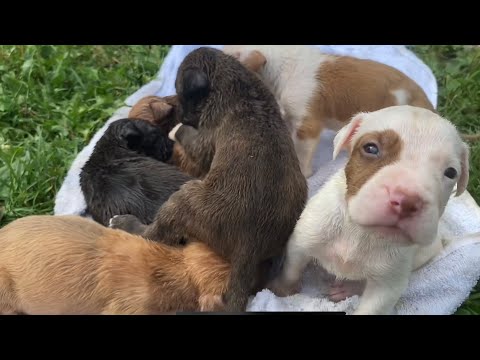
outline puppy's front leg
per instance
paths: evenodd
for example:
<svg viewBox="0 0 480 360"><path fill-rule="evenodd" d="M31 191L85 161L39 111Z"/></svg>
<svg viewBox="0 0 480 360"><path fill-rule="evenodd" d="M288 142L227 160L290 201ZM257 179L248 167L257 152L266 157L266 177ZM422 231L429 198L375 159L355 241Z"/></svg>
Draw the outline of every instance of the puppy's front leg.
<svg viewBox="0 0 480 360"><path fill-rule="evenodd" d="M391 314L396 304L408 285L408 271L404 271L401 275L397 273L394 278L390 276L379 279L367 279L366 287L364 292L360 299L360 303L357 309L353 313L353 315L387 315Z"/></svg>
<svg viewBox="0 0 480 360"><path fill-rule="evenodd" d="M204 240L208 238L209 232L205 230L204 224L209 220L199 215L197 209L202 205L198 195L203 193L202 184L202 180L191 180L180 187L178 191L171 195L169 199L161 206L156 215L154 222L145 228L142 236L148 239L161 242L168 245L174 246L183 245L192 238L196 238Z"/></svg>
<svg viewBox="0 0 480 360"><path fill-rule="evenodd" d="M314 155L320 141L320 134L315 138L309 137L300 139L297 134L294 143L297 155L302 173L306 178L310 177L313 173L313 166L312 164Z"/></svg>
<svg viewBox="0 0 480 360"><path fill-rule="evenodd" d="M287 296L299 292L300 280L304 270L310 261L311 259L305 248L302 240L298 234L294 232L287 245L287 253L284 265L279 276L271 282L271 284L267 287L278 296Z"/></svg>
<svg viewBox="0 0 480 360"><path fill-rule="evenodd" d="M169 134L169 138L179 143L182 147L186 156L197 165L202 175L207 175L215 153L214 138L214 134L213 130L204 129L198 130L188 125L178 124L173 128Z"/></svg>

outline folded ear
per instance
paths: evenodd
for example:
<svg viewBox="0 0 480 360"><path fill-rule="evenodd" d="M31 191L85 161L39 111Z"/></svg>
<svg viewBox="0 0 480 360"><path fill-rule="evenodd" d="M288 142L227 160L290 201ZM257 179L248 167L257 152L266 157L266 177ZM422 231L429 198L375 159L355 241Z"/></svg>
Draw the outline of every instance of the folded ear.
<svg viewBox="0 0 480 360"><path fill-rule="evenodd" d="M469 147L464 143L462 143L461 166L461 172L457 185L456 195L454 196L459 196L466 190L469 180L469 158L470 154Z"/></svg>
<svg viewBox="0 0 480 360"><path fill-rule="evenodd" d="M183 75L182 88L182 93L185 98L196 103L202 99L207 96L210 90L210 83L206 74L201 70L197 68L189 68L184 71Z"/></svg>
<svg viewBox="0 0 480 360"><path fill-rule="evenodd" d="M167 117L173 110L173 106L167 102L164 98L153 96L148 96L138 101L131 109L129 114L129 118L141 119L149 121L152 123L159 123Z"/></svg>
<svg viewBox="0 0 480 360"><path fill-rule="evenodd" d="M154 121L158 123L159 122L160 122L165 118L172 112L173 108L173 106L169 104L164 101L155 101L150 103L150 108L154 116Z"/></svg>
<svg viewBox="0 0 480 360"><path fill-rule="evenodd" d="M335 159L341 151L345 149L349 149L351 141L353 137L356 133L361 124L364 113L361 113L354 116L351 121L340 130L337 134L334 139L334 144L333 159Z"/></svg>

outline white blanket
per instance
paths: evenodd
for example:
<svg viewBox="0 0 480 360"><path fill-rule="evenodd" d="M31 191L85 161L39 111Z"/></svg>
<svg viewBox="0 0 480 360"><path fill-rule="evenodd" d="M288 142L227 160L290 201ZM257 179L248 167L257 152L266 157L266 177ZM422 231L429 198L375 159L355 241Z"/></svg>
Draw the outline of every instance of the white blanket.
<svg viewBox="0 0 480 360"><path fill-rule="evenodd" d="M464 235L480 232L480 209L468 192L457 198L452 197L443 217L440 227L441 234L448 237L465 237L451 244L445 251L412 275L408 288L396 306L395 314L452 314L462 304L480 277L480 235L469 237ZM127 116L129 109L141 98L148 95L167 96L175 93L174 83L178 67L187 54L201 45L174 45L167 56L156 79L141 88L126 100L126 107L120 108L75 159L56 198L55 215L71 214L76 215L85 214L85 200L79 185L79 176L81 169L90 156L96 143L111 122ZM321 270L312 264L305 273L302 290L300 294L284 298L277 297L268 290L263 290L250 300L248 311L345 311L349 314L358 303L358 297L354 296L335 305L324 297L326 290ZM329 53L352 56L374 60L394 67L403 72L414 80L423 88L431 102L436 106L437 102L437 84L431 70L410 51L403 46L375 45L371 46L345 45L314 45ZM309 197L313 195L319 188L345 161L345 154L332 162L332 144L334 133L326 130L323 135L324 140L317 152L314 164L315 174L308 180L309 188ZM223 45L202 45L215 47L221 49Z"/></svg>

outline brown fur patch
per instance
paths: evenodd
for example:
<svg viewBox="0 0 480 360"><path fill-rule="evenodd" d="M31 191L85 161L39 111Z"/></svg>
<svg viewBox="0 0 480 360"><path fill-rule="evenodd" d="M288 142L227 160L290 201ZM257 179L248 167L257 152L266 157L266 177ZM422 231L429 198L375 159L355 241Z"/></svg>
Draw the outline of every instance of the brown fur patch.
<svg viewBox="0 0 480 360"><path fill-rule="evenodd" d="M345 169L347 188L347 198L356 194L359 190L374 174L387 165L391 164L398 160L403 146L403 142L397 133L392 130L384 130L386 131L368 133L359 138L355 144ZM363 147L369 143L373 143L377 145L379 149L379 156L375 158L365 154Z"/></svg>
<svg viewBox="0 0 480 360"><path fill-rule="evenodd" d="M202 170L200 166L188 156L183 148L177 141L174 145L172 157L169 163L178 167L180 170L189 175L196 178L201 178L205 177L206 173Z"/></svg>
<svg viewBox="0 0 480 360"><path fill-rule="evenodd" d="M297 134L300 139L317 138L324 127L337 131L357 113L374 111L387 107L397 105L397 100L392 91L400 89L405 90L409 95L409 105L435 110L422 89L411 79L396 69L377 62L349 57L333 57L321 64L317 73L318 87L309 104L309 114L304 120Z"/></svg>

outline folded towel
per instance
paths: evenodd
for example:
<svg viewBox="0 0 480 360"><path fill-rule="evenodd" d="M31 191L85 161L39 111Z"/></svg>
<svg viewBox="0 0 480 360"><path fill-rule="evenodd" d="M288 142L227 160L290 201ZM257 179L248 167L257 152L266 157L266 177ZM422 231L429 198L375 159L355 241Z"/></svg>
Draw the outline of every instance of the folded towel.
<svg viewBox="0 0 480 360"><path fill-rule="evenodd" d="M480 208L467 191L461 196L450 200L440 224L440 233L445 237L455 239L442 253L412 275L408 288L395 308L396 314L452 314L463 303L480 277ZM143 97L151 95L164 96L175 94L175 79L179 65L187 54L202 45L175 45L171 48L156 78L126 99L126 106L117 111L97 133L88 145L77 155L57 196L54 211L56 215L86 215L85 200L79 185L79 176L81 169L91 154L96 143L111 122L127 116L130 107ZM336 304L325 298L326 286L324 273L319 267L312 264L308 268L303 279L303 287L299 294L284 298L277 297L268 290L263 290L250 299L247 311L344 311L350 314L358 304L358 297L354 296ZM381 62L398 69L418 83L423 89L434 106L437 106L437 83L430 69L410 51L405 46L375 45L362 46L354 45L315 45L327 53L352 56ZM314 174L308 181L310 198L322 186L329 177L345 163L346 159L345 153L332 162L333 142L334 132L326 130L322 135L323 139L314 159ZM224 45L203 45L221 49Z"/></svg>

